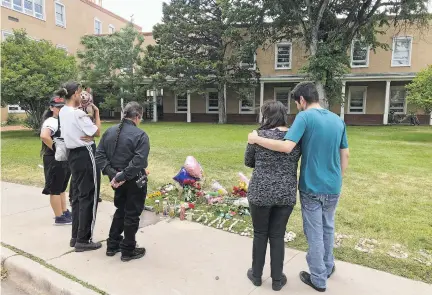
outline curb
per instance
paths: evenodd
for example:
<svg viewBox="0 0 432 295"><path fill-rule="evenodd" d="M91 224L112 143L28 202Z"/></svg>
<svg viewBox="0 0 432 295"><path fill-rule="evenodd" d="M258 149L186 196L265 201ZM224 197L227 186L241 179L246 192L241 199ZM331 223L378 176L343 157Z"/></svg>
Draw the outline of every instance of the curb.
<svg viewBox="0 0 432 295"><path fill-rule="evenodd" d="M8 270L8 280L25 289L31 289L30 295L31 294L74 295L100 295L100 294L85 287L32 260L16 253L4 247L1 247L1 259L3 266Z"/></svg>

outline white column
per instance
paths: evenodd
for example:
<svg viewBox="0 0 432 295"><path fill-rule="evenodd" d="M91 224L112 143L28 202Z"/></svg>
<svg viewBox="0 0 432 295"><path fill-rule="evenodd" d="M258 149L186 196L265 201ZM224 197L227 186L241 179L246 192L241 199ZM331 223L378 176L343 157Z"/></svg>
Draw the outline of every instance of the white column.
<svg viewBox="0 0 432 295"><path fill-rule="evenodd" d="M225 82L224 87L224 99L225 113L227 117L227 86Z"/></svg>
<svg viewBox="0 0 432 295"><path fill-rule="evenodd" d="M157 106L157 91L155 88L153 91L153 120L151 121L156 122L158 121Z"/></svg>
<svg viewBox="0 0 432 295"><path fill-rule="evenodd" d="M187 94L187 123L190 123L191 121L191 109L190 96L190 92L188 89Z"/></svg>
<svg viewBox="0 0 432 295"><path fill-rule="evenodd" d="M346 96L345 98L346 90L346 82L344 81L342 81L342 98L340 114L340 118L344 121L345 108L344 105L345 107Z"/></svg>
<svg viewBox="0 0 432 295"><path fill-rule="evenodd" d="M120 107L121 105L121 119L123 119L123 115L124 105L124 100L125 99L121 98Z"/></svg>
<svg viewBox="0 0 432 295"><path fill-rule="evenodd" d="M432 127L432 111L430 114L430 121L429 125L431 125Z"/></svg>
<svg viewBox="0 0 432 295"><path fill-rule="evenodd" d="M386 81L385 101L384 112L383 120L383 124L386 125L388 124L388 119L390 103L390 87L391 81Z"/></svg>
<svg viewBox="0 0 432 295"><path fill-rule="evenodd" d="M263 106L264 100L264 82L261 82L260 85L260 111L259 120L261 124L262 120L262 116L263 118L261 107Z"/></svg>

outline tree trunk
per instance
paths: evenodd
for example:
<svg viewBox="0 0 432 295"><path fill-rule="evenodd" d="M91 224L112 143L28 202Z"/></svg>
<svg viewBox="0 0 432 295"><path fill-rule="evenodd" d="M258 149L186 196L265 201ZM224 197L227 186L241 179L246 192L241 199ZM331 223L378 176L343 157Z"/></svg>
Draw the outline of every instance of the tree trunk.
<svg viewBox="0 0 432 295"><path fill-rule="evenodd" d="M320 81L315 81L315 83L318 93L319 98L319 102L321 106L322 107L328 109L329 107L328 100L327 100L325 91L323 83Z"/></svg>
<svg viewBox="0 0 432 295"><path fill-rule="evenodd" d="M225 105L225 100L226 100L224 88L223 86L219 85L218 88L218 92L219 110L219 116L218 123L221 124L226 124L227 120L226 110Z"/></svg>

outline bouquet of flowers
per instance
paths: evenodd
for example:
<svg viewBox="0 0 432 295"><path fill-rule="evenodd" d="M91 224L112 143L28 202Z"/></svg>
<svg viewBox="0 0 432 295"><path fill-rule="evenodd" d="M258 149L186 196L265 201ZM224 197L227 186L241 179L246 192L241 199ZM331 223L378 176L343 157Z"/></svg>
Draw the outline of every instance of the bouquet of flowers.
<svg viewBox="0 0 432 295"><path fill-rule="evenodd" d="M199 199L203 197L205 194L202 190L201 184L195 180L193 179L188 179L184 181L183 186L183 192L182 194L184 198L184 201L189 202L195 202Z"/></svg>

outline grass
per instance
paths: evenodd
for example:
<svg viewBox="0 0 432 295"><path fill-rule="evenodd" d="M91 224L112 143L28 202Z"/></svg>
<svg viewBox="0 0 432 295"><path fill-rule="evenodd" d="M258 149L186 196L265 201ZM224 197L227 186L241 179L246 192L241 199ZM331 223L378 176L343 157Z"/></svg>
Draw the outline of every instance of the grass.
<svg viewBox="0 0 432 295"><path fill-rule="evenodd" d="M398 127L349 127L348 134L351 153L350 166L344 184L336 219L336 232L353 236L343 241L342 247L335 249L336 257L341 260L359 264L432 284L432 267L418 262L415 258L421 258L420 250L432 251L432 179L431 175L432 143L432 127ZM141 125L150 136L151 148L149 168L151 173L149 192L171 181L172 177L176 174L188 155L193 155L199 160L204 169L207 183L215 179L228 188L237 183L237 172L243 171L247 175L251 175L251 170L244 167L243 158L247 133L255 127L251 125L219 125L207 124L159 123ZM1 133L2 180L39 186L43 185L43 169L38 167L42 162L38 155L41 142L28 131L15 131ZM287 228L296 233L298 238L288 246L302 250L308 249L302 229L300 206L296 206ZM373 253L363 253L353 249L361 237L379 240L379 244ZM409 254L408 259L398 259L390 257L387 253L394 244L400 244L404 252ZM105 178L102 193L105 199L112 199L112 192ZM103 125L104 129L111 125Z"/></svg>

